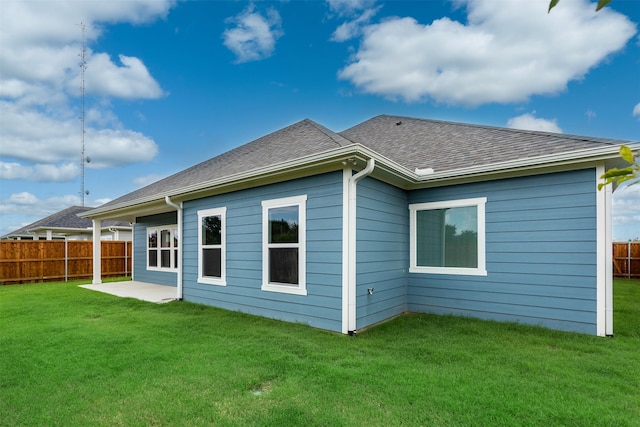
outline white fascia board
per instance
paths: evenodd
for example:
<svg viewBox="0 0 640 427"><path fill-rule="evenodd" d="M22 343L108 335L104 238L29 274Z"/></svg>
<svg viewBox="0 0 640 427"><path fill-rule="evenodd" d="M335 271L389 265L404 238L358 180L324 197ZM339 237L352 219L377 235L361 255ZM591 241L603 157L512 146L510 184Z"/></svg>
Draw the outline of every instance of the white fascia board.
<svg viewBox="0 0 640 427"><path fill-rule="evenodd" d="M527 172L551 168L568 168L582 165L587 166L596 162L619 158L619 146L615 145L596 148L521 159L503 162L457 169L440 172L436 171L428 175L418 175L414 173L415 184L421 183L423 184L433 182L454 180L469 177L485 177L516 172ZM640 143L627 144L634 151L640 149Z"/></svg>
<svg viewBox="0 0 640 427"><path fill-rule="evenodd" d="M83 218L100 218L105 219L117 216L127 216L140 211L152 211L166 207L164 200L167 195L174 201L184 201L204 197L202 193L208 190L218 189L222 190L231 187L241 188L245 184L253 183L270 178L285 175L292 175L324 166L335 165L334 169L341 170L342 165L337 166L342 161L358 159L364 164L370 157L363 153L363 148L358 143L306 157L240 173L180 188L180 189L157 193L152 196L136 199L103 208L99 207L78 215Z"/></svg>
<svg viewBox="0 0 640 427"><path fill-rule="evenodd" d="M212 195L217 192L230 191L249 187L257 182L272 179L274 183L286 176L302 175L306 172L323 167L330 167L338 162L356 159L362 162L362 167L371 158L376 159L376 170L373 175L386 174L393 184L405 189L409 189L426 185L443 185L448 182L467 178L484 179L514 172L527 172L555 167L568 167L603 160L619 158L619 146L615 145L516 160L444 171L440 172L436 170L430 175L419 175L394 161L360 144L352 144L301 158L239 173L225 177L200 183L174 190L158 193L154 195L125 202L103 208L99 207L78 215L83 218L107 219L117 217L139 216L140 212L159 213L166 211L165 197L169 196L176 202L205 197L209 191ZM633 151L640 150L640 142L627 144Z"/></svg>
<svg viewBox="0 0 640 427"><path fill-rule="evenodd" d="M92 234L92 228L79 228L57 227L51 227L41 226L26 230L30 233L42 233L47 231L51 231L57 234L68 234L72 233L85 234Z"/></svg>

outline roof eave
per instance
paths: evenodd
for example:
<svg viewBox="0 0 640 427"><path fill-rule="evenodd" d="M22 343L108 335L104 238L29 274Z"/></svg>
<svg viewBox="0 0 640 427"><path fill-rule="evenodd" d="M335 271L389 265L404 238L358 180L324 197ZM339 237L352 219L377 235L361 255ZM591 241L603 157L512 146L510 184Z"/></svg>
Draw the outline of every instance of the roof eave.
<svg viewBox="0 0 640 427"><path fill-rule="evenodd" d="M90 227L83 228L79 227L54 227L41 226L28 229L27 232L32 234L35 233L45 233L48 231L62 235L67 234L91 234L93 229ZM102 226L100 231L107 231L110 229L127 230L131 230L130 226L120 226Z"/></svg>
<svg viewBox="0 0 640 427"><path fill-rule="evenodd" d="M158 193L152 196L132 200L119 204L96 208L77 215L83 218L100 219L121 219L133 222L137 217L173 211L176 210L166 204L165 197L169 196L173 202L180 202L238 190L297 178L341 169L349 162L360 162L363 168L365 162L370 158L367 152L374 153L358 144L353 144L335 149L257 169L250 169L244 172L184 187L177 190L172 190Z"/></svg>
<svg viewBox="0 0 640 427"><path fill-rule="evenodd" d="M577 169L592 166L599 162L604 162L607 168L624 166L625 162L620 157L618 144L609 146L586 149L528 158L517 159L505 162L474 166L439 172L435 171L430 174L421 176L412 171L413 185L420 187L427 185L443 185L450 182L463 179L470 180L483 180L506 176L521 175L541 173L557 170ZM634 151L640 149L640 143L632 143L627 145Z"/></svg>
<svg viewBox="0 0 640 427"><path fill-rule="evenodd" d="M174 211L174 208L166 204L165 197L169 196L174 203L195 199L288 180L341 169L349 165L355 169L364 168L366 162L371 158L376 159L376 168L372 176L403 189L410 189L446 185L452 182L486 180L501 177L541 173L553 170L565 170L587 167L598 162L605 162L609 168L621 161L619 157L619 145L614 145L528 158L517 159L505 162L474 166L444 171L436 171L428 175L419 175L394 161L360 144L352 144L312 155L257 169L250 169L241 173L184 187L178 190L172 190L102 208L99 207L77 215L83 218L102 219L117 219L134 222L136 217L144 216ZM627 145L634 150L640 149L640 143L632 143Z"/></svg>

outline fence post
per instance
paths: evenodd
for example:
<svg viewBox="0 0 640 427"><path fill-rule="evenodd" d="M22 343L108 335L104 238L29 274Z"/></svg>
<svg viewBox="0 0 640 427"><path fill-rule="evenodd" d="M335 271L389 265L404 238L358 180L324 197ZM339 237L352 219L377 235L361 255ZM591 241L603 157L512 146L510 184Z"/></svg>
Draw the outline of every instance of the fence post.
<svg viewBox="0 0 640 427"><path fill-rule="evenodd" d="M64 264L65 278L65 282L68 282L68 241L67 236L64 236L65 248L65 253L64 260L65 266Z"/></svg>
<svg viewBox="0 0 640 427"><path fill-rule="evenodd" d="M627 267L628 279L631 280L632 273L631 262L631 240L628 241L627 261Z"/></svg>
<svg viewBox="0 0 640 427"><path fill-rule="evenodd" d="M45 249L43 241L39 241L38 247L39 249L39 256L40 260L39 265L39 276L40 276L39 280L44 281L44 267Z"/></svg>

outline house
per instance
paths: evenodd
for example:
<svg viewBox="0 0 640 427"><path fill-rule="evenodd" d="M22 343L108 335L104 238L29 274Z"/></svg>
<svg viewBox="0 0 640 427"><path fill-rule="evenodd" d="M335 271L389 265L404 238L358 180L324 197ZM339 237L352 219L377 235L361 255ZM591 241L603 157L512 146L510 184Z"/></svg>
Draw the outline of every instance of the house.
<svg viewBox="0 0 640 427"><path fill-rule="evenodd" d="M84 213L94 208L88 207L72 206L7 234L1 237L1 239L21 240L59 240L63 239L72 240L91 240L93 235L92 220L79 217L78 214ZM117 221L103 221L100 233L100 240L121 240L132 241L132 227L129 222Z"/></svg>
<svg viewBox="0 0 640 427"><path fill-rule="evenodd" d="M450 314L524 323L603 336L612 334L611 187L598 191L599 176L610 166L618 166L621 141L382 115L338 133L306 119L81 214L93 220L96 231L106 219L134 222L134 280L176 287L176 298L351 334L366 327L407 312ZM94 254L94 283L100 283L99 254Z"/></svg>

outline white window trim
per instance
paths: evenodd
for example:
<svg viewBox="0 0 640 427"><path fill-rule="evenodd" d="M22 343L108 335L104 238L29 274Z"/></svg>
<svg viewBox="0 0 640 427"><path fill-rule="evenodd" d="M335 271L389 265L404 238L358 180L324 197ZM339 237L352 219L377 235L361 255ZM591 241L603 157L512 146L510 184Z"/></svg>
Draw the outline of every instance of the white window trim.
<svg viewBox="0 0 640 427"><path fill-rule="evenodd" d="M198 217L198 276L197 283L226 286L226 207L218 208L197 211ZM202 219L211 216L221 216L221 242L220 246L221 252L221 277L219 278L211 277L202 275L203 267L203 248L206 248L202 244Z"/></svg>
<svg viewBox="0 0 640 427"><path fill-rule="evenodd" d="M180 251L180 240L182 237L178 234L178 245L173 247L174 238L173 234L175 229L179 232L178 226L174 224L175 225L164 225L148 227L146 229L146 233L145 237L146 241L146 269L150 271L173 272L178 273L178 268L175 264L175 260L173 252L174 250ZM161 250L167 250L167 248L161 248L161 230L171 230L171 238L172 246L169 248L171 252L171 256L170 258L172 266L170 267L161 267ZM158 248L149 248L149 231L156 231L158 236ZM158 250L157 261L158 266L154 267L149 266L149 250ZM180 259L180 253L178 253L178 259Z"/></svg>
<svg viewBox="0 0 640 427"><path fill-rule="evenodd" d="M462 199L458 200L413 204L409 204L410 214L410 273L416 273L466 275L487 276L486 265L485 214L485 205L488 198L484 197L482 198ZM417 211L428 210L462 207L468 207L473 206L477 207L477 240L478 266L474 268L448 267L426 267L417 265L417 246L416 225Z"/></svg>
<svg viewBox="0 0 640 427"><path fill-rule="evenodd" d="M263 237L262 260L262 275L263 277L261 290L265 291L285 293L299 295L307 295L306 284L306 205L307 195L298 196L262 201L262 233ZM284 245L281 247L298 247L298 261L299 269L298 274L299 282L297 286L293 285L273 283L269 282L269 247L278 247L278 245ZM296 244L269 244L269 217L268 213L271 208L289 207L290 206L298 206L298 211L299 215L298 220L298 238L299 242Z"/></svg>

